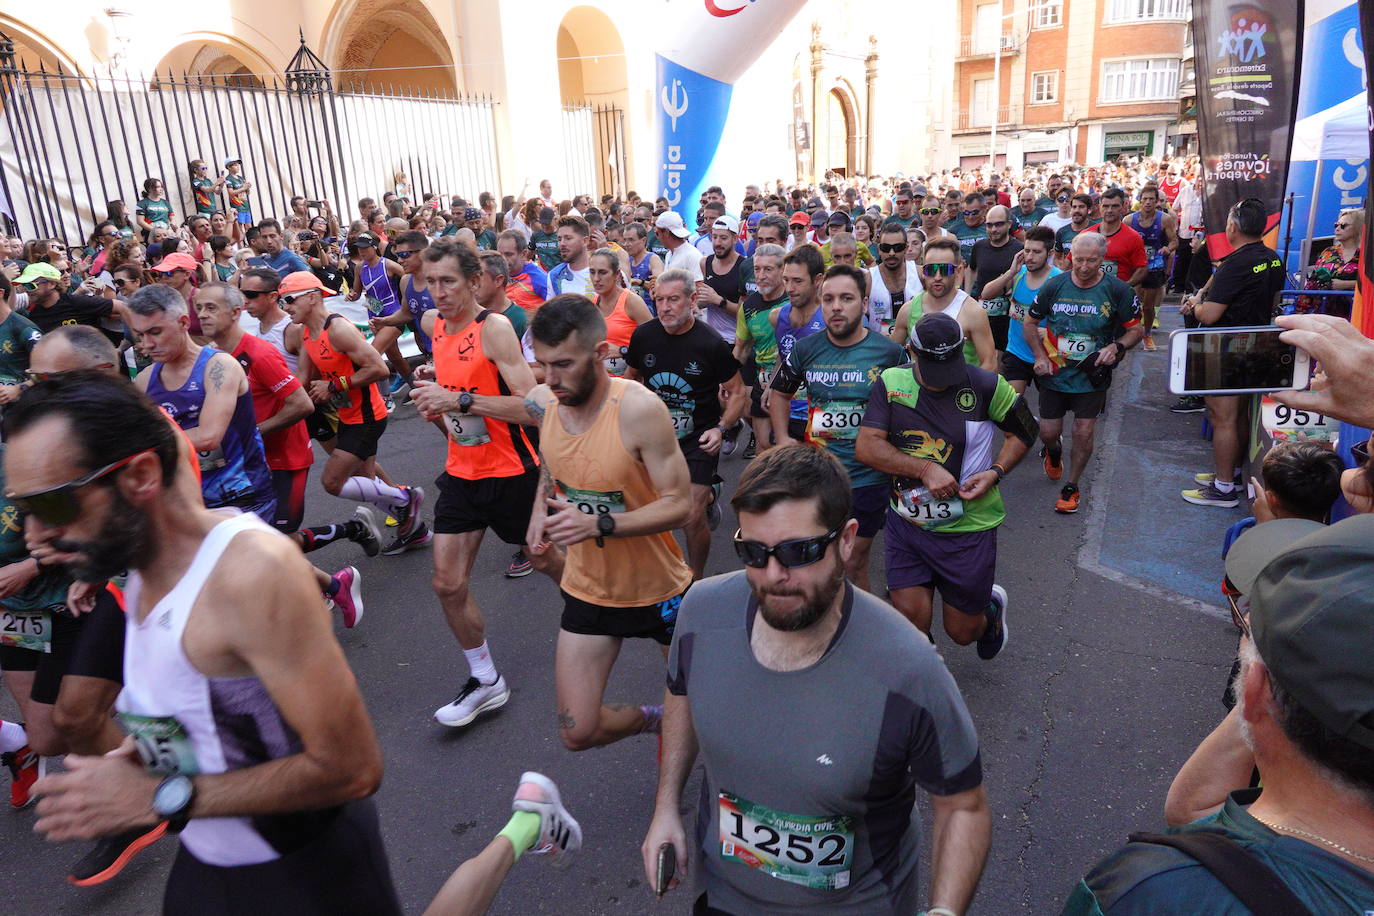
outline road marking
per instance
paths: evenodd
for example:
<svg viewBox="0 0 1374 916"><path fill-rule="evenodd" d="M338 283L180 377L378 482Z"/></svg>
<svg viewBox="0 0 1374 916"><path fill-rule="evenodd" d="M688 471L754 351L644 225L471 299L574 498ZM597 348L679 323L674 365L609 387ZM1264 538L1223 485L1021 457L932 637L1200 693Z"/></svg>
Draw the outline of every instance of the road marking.
<svg viewBox="0 0 1374 916"><path fill-rule="evenodd" d="M1185 607L1214 618L1230 620L1229 611L1221 607L1175 591L1159 584L1138 578L1100 562L1106 527L1107 515L1105 499L1093 499L1090 506L1085 539L1078 552L1077 565L1082 569L1117 583L1143 592L1175 606ZM1111 404L1098 450L1103 456L1102 464L1094 477L1106 481L1114 480L1125 403ZM1133 353L1126 402L1136 401L1140 395L1143 378L1143 360Z"/></svg>

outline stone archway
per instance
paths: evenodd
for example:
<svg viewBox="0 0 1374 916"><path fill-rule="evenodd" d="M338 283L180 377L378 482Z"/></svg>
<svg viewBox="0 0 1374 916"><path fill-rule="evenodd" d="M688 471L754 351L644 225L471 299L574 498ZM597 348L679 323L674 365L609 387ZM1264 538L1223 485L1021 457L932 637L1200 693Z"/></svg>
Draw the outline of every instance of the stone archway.
<svg viewBox="0 0 1374 916"><path fill-rule="evenodd" d="M236 38L218 33L192 33L181 37L181 41L165 53L150 76L152 86L156 88L160 79L169 73L179 78L183 73L191 77L214 77L216 81L242 87L261 88L280 70L280 62L274 65Z"/></svg>
<svg viewBox="0 0 1374 916"><path fill-rule="evenodd" d="M346 17L331 29L336 37L326 42L326 59L334 71L339 88L374 91L439 91L452 92L458 88L453 57L440 26L425 5L417 0L358 0L350 5L340 7L336 15Z"/></svg>
<svg viewBox="0 0 1374 916"><path fill-rule="evenodd" d="M854 175L858 166L859 119L852 97L843 87L838 86L827 92L827 140L825 150L826 160L823 164L825 170L848 176Z"/></svg>
<svg viewBox="0 0 1374 916"><path fill-rule="evenodd" d="M577 6L567 12L559 25L556 47L560 95L563 105L564 146L568 156L570 193L618 194L625 191L628 156L628 137L623 114L628 107L628 78L623 40L615 23L600 9L590 6Z"/></svg>

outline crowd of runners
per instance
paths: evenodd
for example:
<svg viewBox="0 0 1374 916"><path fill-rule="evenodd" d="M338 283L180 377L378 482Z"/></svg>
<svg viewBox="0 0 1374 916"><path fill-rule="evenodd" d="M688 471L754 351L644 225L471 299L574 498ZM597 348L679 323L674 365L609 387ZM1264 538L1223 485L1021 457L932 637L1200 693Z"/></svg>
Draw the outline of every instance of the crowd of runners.
<svg viewBox="0 0 1374 916"><path fill-rule="evenodd" d="M553 675L558 738L574 753L645 733L659 738L659 787L642 849L647 883L663 894L691 874L696 913L966 913L981 877L993 829L975 726L935 645L937 604L943 637L991 662L1008 646L1014 594L996 580L1004 486L1045 486L1044 513L1075 514L1116 368L1151 351L1166 289L1195 324L1270 323L1281 286L1257 201L1236 203L1224 228L1238 253L1214 267L1200 250L1201 212L1194 162L936 175L880 183L707 190L691 225L661 200L554 198L548 181L501 202L389 192L348 223L325 202L294 198L285 218L252 219L249 180L233 159L218 184L193 163L198 212L182 224L152 178L132 220L102 221L86 246L8 239L0 282L0 396L4 422L0 669L23 719L0 724L13 808L36 802L40 834L88 843L69 879L99 885L166 833L181 841L165 894L165 912L387 913L400 911L371 797L381 780L382 752L332 624L359 625L369 597L358 566L322 571L306 555L345 540L369 558L430 550L433 592L468 666L451 694L433 698L435 723L458 730L512 701L474 591L474 562L488 529L513 551L505 576L544 575L561 604ZM1219 837L1233 872L1277 882L1312 912L1374 910L1374 683L1365 654L1374 599L1374 530L1367 515L1327 526L1334 501L1374 510L1374 472L1345 468L1330 447L1285 442L1264 458L1254 512L1261 525L1234 545L1226 569L1242 645L1233 681L1236 709L1181 772L1167 810L1186 829L1135 841L1074 888L1066 913L1241 912L1254 905L1192 837ZM431 913L482 913L523 852L568 864L582 833L547 776L523 774L506 828L444 884ZM1331 315L1278 319L1327 373L1317 391L1279 395L1290 406L1374 426L1374 344ZM1237 507L1243 463L1235 399L1208 399L1216 467L1181 496L1198 506ZM414 449L444 453L434 484L396 481L376 459L391 413L412 406L427 424ZM605 702L608 681L625 638L659 643L667 691L638 705ZM315 457L323 490L358 506L333 524L302 528ZM730 503L741 571L705 579L712 537ZM920 888L918 788L932 805L930 883ZM681 817L682 792L697 762L705 768L694 833ZM729 493L719 463L735 453L749 464ZM1248 809L1230 792L1263 784L1263 797Z"/></svg>

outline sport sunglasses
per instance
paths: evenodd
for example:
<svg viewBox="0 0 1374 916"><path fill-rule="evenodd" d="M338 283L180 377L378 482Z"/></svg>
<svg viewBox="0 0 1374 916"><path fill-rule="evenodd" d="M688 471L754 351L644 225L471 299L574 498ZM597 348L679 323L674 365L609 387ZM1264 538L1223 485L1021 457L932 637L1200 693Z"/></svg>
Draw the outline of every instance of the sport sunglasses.
<svg viewBox="0 0 1374 916"><path fill-rule="evenodd" d="M937 215L943 212L943 208L939 207L926 207L921 209L917 212L922 215Z"/></svg>
<svg viewBox="0 0 1374 916"><path fill-rule="evenodd" d="M75 493L80 489L124 467L141 455L155 452L151 447L136 452L76 479L34 493L19 495L7 491L6 499L16 507L21 514L34 516L45 524L55 526L68 524L80 515L80 505Z"/></svg>
<svg viewBox="0 0 1374 916"><path fill-rule="evenodd" d="M958 265L942 263L933 263L922 265L922 274L927 277L944 276L953 276L956 270Z"/></svg>
<svg viewBox="0 0 1374 916"><path fill-rule="evenodd" d="M881 253L898 253L906 251L908 247L907 242L893 244L887 243L880 243L877 247Z"/></svg>
<svg viewBox="0 0 1374 916"><path fill-rule="evenodd" d="M786 540L770 547L760 542L743 539L739 529L732 540L737 554L745 565L752 568L761 569L767 566L770 558L776 558L784 568L793 569L813 564L821 559L829 545L840 536L841 529L837 528L822 535L806 538Z"/></svg>

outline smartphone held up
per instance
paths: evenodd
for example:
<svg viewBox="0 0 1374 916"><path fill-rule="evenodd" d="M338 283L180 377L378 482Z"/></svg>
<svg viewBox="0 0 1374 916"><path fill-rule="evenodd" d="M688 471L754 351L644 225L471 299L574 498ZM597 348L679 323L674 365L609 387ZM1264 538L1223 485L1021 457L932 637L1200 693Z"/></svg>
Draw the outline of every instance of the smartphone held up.
<svg viewBox="0 0 1374 916"><path fill-rule="evenodd" d="M1306 389L1311 381L1312 361L1308 353L1280 340L1283 328L1268 326L1260 327L1175 329L1169 336L1170 390L1175 395L1225 395Z"/></svg>

